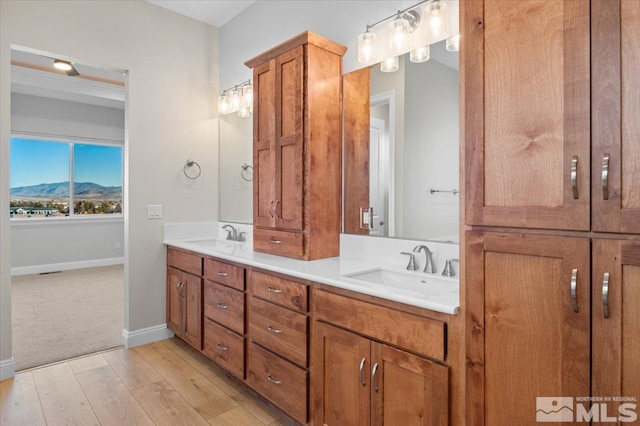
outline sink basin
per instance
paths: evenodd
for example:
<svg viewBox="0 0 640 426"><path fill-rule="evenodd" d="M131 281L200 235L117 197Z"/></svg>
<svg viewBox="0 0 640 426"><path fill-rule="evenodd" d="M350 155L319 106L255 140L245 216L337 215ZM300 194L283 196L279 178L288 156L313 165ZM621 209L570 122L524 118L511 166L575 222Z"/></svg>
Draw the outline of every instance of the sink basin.
<svg viewBox="0 0 640 426"><path fill-rule="evenodd" d="M236 241L216 239L204 239L198 240L189 241L190 244L193 244L205 249L219 249L217 250L226 249L231 249L237 246L242 243Z"/></svg>
<svg viewBox="0 0 640 426"><path fill-rule="evenodd" d="M343 276L353 279L365 282L371 287L384 291L421 299L431 299L451 295L458 292L459 287L456 280L439 276L440 275L431 276L427 274L394 271L381 268L349 274Z"/></svg>

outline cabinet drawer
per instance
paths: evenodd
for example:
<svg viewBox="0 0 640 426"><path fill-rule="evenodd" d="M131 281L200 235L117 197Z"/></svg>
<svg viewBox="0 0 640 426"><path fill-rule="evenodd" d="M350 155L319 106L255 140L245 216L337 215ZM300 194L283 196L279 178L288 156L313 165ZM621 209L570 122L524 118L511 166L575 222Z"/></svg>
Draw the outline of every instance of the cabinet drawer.
<svg viewBox="0 0 640 426"><path fill-rule="evenodd" d="M204 355L226 370L241 380L244 378L244 338L208 319L204 319L204 346L203 351Z"/></svg>
<svg viewBox="0 0 640 426"><path fill-rule="evenodd" d="M240 334L244 334L244 293L228 287L206 280L204 286L204 313L205 317L215 321L227 327Z"/></svg>
<svg viewBox="0 0 640 426"><path fill-rule="evenodd" d="M198 276L202 276L202 257L198 255L171 248L168 248L167 253L167 265L175 268Z"/></svg>
<svg viewBox="0 0 640 426"><path fill-rule="evenodd" d="M248 276L248 287L251 294L283 306L303 312L307 312L308 308L307 297L307 286L297 282L254 271L249 271Z"/></svg>
<svg viewBox="0 0 640 426"><path fill-rule="evenodd" d="M204 277L209 280L235 288L243 292L245 288L244 279L244 268L219 261L209 258L204 258Z"/></svg>
<svg viewBox="0 0 640 426"><path fill-rule="evenodd" d="M299 233L256 228L254 226L254 250L284 256L302 258L304 255L303 233Z"/></svg>
<svg viewBox="0 0 640 426"><path fill-rule="evenodd" d="M308 318L304 315L255 298L250 296L249 307L249 336L252 340L295 363L303 367L307 367L307 346Z"/></svg>
<svg viewBox="0 0 640 426"><path fill-rule="evenodd" d="M258 392L278 406L294 419L303 424L307 422L307 386L308 372L284 360L253 343L249 343L248 351L247 376L247 383Z"/></svg>
<svg viewBox="0 0 640 426"><path fill-rule="evenodd" d="M314 292L312 299L314 318L320 320L335 324L353 331L432 358L445 361L446 355L446 322L427 318L353 299L319 290Z"/></svg>

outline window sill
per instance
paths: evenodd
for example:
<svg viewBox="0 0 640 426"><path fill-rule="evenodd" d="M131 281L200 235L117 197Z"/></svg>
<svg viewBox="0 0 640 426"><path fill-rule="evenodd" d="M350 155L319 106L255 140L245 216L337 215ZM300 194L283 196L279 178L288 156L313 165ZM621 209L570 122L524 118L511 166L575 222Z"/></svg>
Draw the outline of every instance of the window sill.
<svg viewBox="0 0 640 426"><path fill-rule="evenodd" d="M120 223L124 221L124 215L109 215L109 217L103 217L103 215L81 215L77 216L60 218L28 218L24 219L18 218L10 218L11 227L35 226L57 226L83 224L114 223Z"/></svg>

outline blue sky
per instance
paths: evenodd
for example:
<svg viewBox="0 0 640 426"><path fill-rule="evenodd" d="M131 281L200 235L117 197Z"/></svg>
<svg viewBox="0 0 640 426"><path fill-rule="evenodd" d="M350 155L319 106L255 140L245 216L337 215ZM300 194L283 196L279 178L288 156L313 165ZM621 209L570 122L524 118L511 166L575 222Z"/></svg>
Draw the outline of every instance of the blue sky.
<svg viewBox="0 0 640 426"><path fill-rule="evenodd" d="M51 183L69 181L69 144L39 140L33 140L22 138L11 138L10 187L15 187L35 185L42 183ZM122 186L122 149L118 147L83 144L75 144L74 157L75 166L74 177L75 182L91 182L106 186Z"/></svg>

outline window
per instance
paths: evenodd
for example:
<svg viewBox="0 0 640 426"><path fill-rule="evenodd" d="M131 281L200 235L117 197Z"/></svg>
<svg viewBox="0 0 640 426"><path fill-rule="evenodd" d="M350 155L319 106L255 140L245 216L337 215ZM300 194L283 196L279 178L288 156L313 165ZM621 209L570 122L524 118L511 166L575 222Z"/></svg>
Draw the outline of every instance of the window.
<svg viewBox="0 0 640 426"><path fill-rule="evenodd" d="M12 137L11 142L10 175L10 218L61 218L69 216L88 215L122 214L122 205L123 159L121 146L117 145Z"/></svg>

